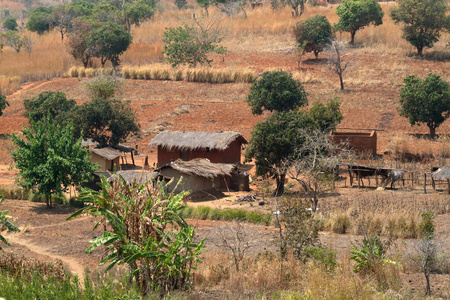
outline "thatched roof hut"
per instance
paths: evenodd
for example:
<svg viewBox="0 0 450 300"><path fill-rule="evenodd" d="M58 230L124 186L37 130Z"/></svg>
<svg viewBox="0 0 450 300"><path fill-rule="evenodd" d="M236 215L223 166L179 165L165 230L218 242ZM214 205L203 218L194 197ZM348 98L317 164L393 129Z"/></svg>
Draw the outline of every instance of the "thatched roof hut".
<svg viewBox="0 0 450 300"><path fill-rule="evenodd" d="M99 156L108 160L115 160L116 158L124 156L121 152L115 149L108 147L104 147L106 148L89 148L89 151Z"/></svg>
<svg viewBox="0 0 450 300"><path fill-rule="evenodd" d="M168 150L189 150L208 149L212 150L214 149L223 151L229 147L231 143L237 140L242 144L248 144L247 140L239 133L231 131L219 132L189 132L165 131L159 134L151 140L149 146L158 146Z"/></svg>
<svg viewBox="0 0 450 300"><path fill-rule="evenodd" d="M232 171L236 170L236 166L232 164L226 164L212 163L205 159L193 159L195 160L187 161L177 160L177 161L170 163L156 170L156 171L160 171L166 168L170 168L175 170L182 174L208 178L216 178L220 176L231 176Z"/></svg>
<svg viewBox="0 0 450 300"><path fill-rule="evenodd" d="M127 183L131 184L132 182L136 182L140 184L143 183L150 181L152 178L156 178L158 174L155 172L148 172L128 171L119 171L109 177L108 180L110 182L114 181L116 179L120 177L118 176L122 176Z"/></svg>
<svg viewBox="0 0 450 300"><path fill-rule="evenodd" d="M450 180L450 166L446 166L444 167L440 167L439 169L432 173L432 176L434 180Z"/></svg>

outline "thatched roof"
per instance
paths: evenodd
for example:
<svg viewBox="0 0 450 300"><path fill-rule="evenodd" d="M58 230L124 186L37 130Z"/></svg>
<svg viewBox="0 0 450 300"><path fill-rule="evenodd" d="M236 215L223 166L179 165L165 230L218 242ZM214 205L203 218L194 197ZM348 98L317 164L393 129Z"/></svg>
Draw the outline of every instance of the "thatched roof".
<svg viewBox="0 0 450 300"><path fill-rule="evenodd" d="M446 166L440 168L436 171L432 173L432 175L433 179L437 180L441 180L450 179L450 166Z"/></svg>
<svg viewBox="0 0 450 300"><path fill-rule="evenodd" d="M226 164L212 163L206 159L199 158L188 161L184 161L179 159L164 166L156 170L157 171L167 168L171 168L183 174L196 176L210 178L215 178L221 176L231 176L231 172L236 169L236 166L232 164Z"/></svg>
<svg viewBox="0 0 450 300"><path fill-rule="evenodd" d="M160 146L163 148L170 150L193 150L210 148L208 149L226 150L233 141L238 140L243 144L248 144L247 140L242 135L237 132L228 131L224 132L187 132L165 131L159 134L151 140L149 146Z"/></svg>
<svg viewBox="0 0 450 300"><path fill-rule="evenodd" d="M123 144L117 144L116 146L112 146L113 148L123 152L132 152L137 150L137 149L131 146L130 146Z"/></svg>
<svg viewBox="0 0 450 300"><path fill-rule="evenodd" d="M156 178L158 174L154 172L148 172L128 171L119 171L109 177L108 180L110 182L114 181L119 175L123 177L127 183L131 183L134 181L138 183L144 183L152 179L152 178Z"/></svg>
<svg viewBox="0 0 450 300"><path fill-rule="evenodd" d="M125 156L119 151L109 147L104 147L106 148L89 148L89 151L91 151L96 154L108 160L113 160L117 158L118 157Z"/></svg>

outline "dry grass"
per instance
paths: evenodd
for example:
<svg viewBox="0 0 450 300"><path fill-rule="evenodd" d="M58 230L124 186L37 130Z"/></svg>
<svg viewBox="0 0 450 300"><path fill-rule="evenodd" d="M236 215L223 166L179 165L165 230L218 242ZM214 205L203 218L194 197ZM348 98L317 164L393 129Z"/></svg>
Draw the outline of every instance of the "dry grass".
<svg viewBox="0 0 450 300"><path fill-rule="evenodd" d="M88 77L90 78L102 75L113 75L114 70L111 68L88 68L72 66L68 71L66 75L70 77L80 77L80 78L84 77Z"/></svg>
<svg viewBox="0 0 450 300"><path fill-rule="evenodd" d="M186 81L208 83L226 83L237 82L250 83L256 76L255 71L248 69L226 68L207 68L203 67L199 68L191 68L185 67L173 68L167 65L161 64L155 64L139 67L126 66L122 68L122 74L123 78L128 79L162 80Z"/></svg>
<svg viewBox="0 0 450 300"><path fill-rule="evenodd" d="M20 87L20 80L21 80L19 76L8 77L4 76L0 76L0 94L3 95L8 95L13 93L19 89Z"/></svg>
<svg viewBox="0 0 450 300"><path fill-rule="evenodd" d="M352 272L352 267L348 259L343 259L332 273L317 264L311 263L305 264L292 258L282 260L273 254L263 253L256 256L248 256L243 263L243 270L236 272L232 265L232 258L227 255L211 255L205 263L200 266L200 270L195 274L196 286L207 289L222 290L227 294L227 299L281 299L379 299L384 297L385 293L396 293L399 289L399 278L398 268L387 267L380 270L380 278L360 277Z"/></svg>

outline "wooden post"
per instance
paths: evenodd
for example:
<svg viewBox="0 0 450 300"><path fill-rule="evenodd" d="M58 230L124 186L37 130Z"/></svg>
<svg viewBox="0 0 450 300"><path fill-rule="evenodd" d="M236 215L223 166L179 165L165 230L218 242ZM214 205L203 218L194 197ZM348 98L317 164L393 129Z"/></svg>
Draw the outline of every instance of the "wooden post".
<svg viewBox="0 0 450 300"><path fill-rule="evenodd" d="M431 176L432 186L434 191L436 191L436 184L434 179L432 175Z"/></svg>
<svg viewBox="0 0 450 300"><path fill-rule="evenodd" d="M427 178L427 174L425 172L424 174L424 183L423 190L424 188L424 193L427 194L426 187Z"/></svg>
<svg viewBox="0 0 450 300"><path fill-rule="evenodd" d="M450 179L447 179L447 184L448 184L447 188L447 192L450 196Z"/></svg>
<svg viewBox="0 0 450 300"><path fill-rule="evenodd" d="M133 167L135 164L133 152L132 150L131 152L131 156Z"/></svg>

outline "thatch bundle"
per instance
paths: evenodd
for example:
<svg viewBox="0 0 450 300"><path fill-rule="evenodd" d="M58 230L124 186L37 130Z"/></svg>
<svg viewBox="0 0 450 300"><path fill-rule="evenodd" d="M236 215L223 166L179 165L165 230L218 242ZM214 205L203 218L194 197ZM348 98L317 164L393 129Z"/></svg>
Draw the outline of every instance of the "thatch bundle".
<svg viewBox="0 0 450 300"><path fill-rule="evenodd" d="M189 150L208 149L212 150L214 149L223 151L228 148L233 141L238 140L243 144L247 144L248 143L244 137L237 132L230 131L222 132L186 132L168 131L164 131L152 139L149 145L152 146L159 146L168 150Z"/></svg>

